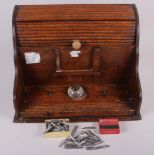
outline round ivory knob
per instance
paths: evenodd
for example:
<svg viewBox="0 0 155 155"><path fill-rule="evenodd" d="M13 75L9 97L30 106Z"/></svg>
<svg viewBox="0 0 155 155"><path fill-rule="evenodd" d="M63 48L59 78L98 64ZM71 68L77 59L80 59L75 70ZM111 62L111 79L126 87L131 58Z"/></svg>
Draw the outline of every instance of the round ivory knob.
<svg viewBox="0 0 155 155"><path fill-rule="evenodd" d="M80 49L81 48L81 44L79 40L74 40L72 44L72 48L76 50Z"/></svg>

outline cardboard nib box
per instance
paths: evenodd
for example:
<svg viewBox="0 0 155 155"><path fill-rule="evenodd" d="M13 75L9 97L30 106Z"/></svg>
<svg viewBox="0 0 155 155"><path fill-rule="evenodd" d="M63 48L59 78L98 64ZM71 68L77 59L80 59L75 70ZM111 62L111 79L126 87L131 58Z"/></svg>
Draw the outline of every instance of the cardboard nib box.
<svg viewBox="0 0 155 155"><path fill-rule="evenodd" d="M45 138L57 138L66 137L70 135L69 126L69 119L54 119L50 120L45 120L46 129L43 135Z"/></svg>

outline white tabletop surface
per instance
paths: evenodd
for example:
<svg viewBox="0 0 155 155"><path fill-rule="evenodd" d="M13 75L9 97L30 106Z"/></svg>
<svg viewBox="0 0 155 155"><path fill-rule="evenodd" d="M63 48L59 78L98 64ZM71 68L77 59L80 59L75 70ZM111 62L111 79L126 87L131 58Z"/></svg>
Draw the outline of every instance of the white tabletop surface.
<svg viewBox="0 0 155 155"><path fill-rule="evenodd" d="M99 155L103 154L110 155L153 155L153 0L146 1L146 0L141 1L135 0L67 0L8 0L0 0L0 73L0 140L0 155L54 155L58 154L69 155L73 154L77 155L81 154L88 154L90 155L95 153ZM140 17L140 24L141 28L140 31L141 35L140 42L140 77L142 86L143 94L142 109L141 107L142 121L132 121L120 122L121 133L117 135L103 135L102 137L106 144L112 145L110 148L92 151L82 150L67 150L57 147L63 139L46 139L41 136L44 130L44 124L39 124L35 123L29 124L23 124L13 123L14 110L13 107L13 94L14 68L13 56L12 33L12 29L11 22L13 6L16 4L36 4L41 3L43 4L54 3L118 3L136 3L139 11ZM80 123L79 126L87 126L83 123ZM96 123L89 123L94 125Z"/></svg>

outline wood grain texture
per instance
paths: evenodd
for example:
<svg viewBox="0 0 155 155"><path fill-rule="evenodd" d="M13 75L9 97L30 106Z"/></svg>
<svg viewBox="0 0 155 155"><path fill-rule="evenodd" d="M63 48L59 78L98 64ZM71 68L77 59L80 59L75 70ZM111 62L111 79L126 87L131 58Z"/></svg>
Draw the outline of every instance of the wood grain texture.
<svg viewBox="0 0 155 155"><path fill-rule="evenodd" d="M35 5L29 6L20 6L19 11L18 10L16 21L63 21L73 21L82 20L86 21L89 20L93 21L92 20L98 21L96 20L135 20L135 15L133 10L132 5L106 5L96 4L90 5L92 4L88 4L84 5L49 5L33 6Z"/></svg>
<svg viewBox="0 0 155 155"><path fill-rule="evenodd" d="M96 121L100 118L118 117L121 120L135 120L140 119L141 91L138 71L138 67L139 25L138 14L135 5L126 4L84 5L42 5L16 6L14 11L13 20L13 29L15 61L15 65L16 71L14 89L14 102L16 114L14 122L41 122L49 118L70 118L71 121ZM72 100L67 94L67 88L73 84L81 84L87 93L87 97L83 100L77 101ZM28 52L36 52L40 54L41 62L36 64L26 64L24 54ZM80 56L74 59L70 55L73 40L81 41Z"/></svg>
<svg viewBox="0 0 155 155"><path fill-rule="evenodd" d="M51 116L56 117L54 116L60 117L64 116L66 117L73 116L73 117L77 116L82 116L84 117L91 116L93 112L94 117L99 117L99 118L105 115L126 115L133 115L135 112L135 105L134 101L131 100L129 94L128 95L126 88L124 91L124 87L122 87L115 85L109 85L103 84L103 87L100 82L100 84L87 84L83 83L84 86L87 91L88 95L86 99L79 101L72 100L67 94L67 91L68 85L59 85L59 87L56 85L50 85L46 86L42 85L38 90L38 87L30 86L29 86L24 89L27 89L27 94L24 98L24 102L22 105L21 114L24 118L27 117L34 117L38 116L43 117ZM101 93L105 90L108 91L107 95L105 96ZM52 95L48 95L50 94L51 91Z"/></svg>
<svg viewBox="0 0 155 155"><path fill-rule="evenodd" d="M25 48L21 47L23 48L18 48L22 60L23 76L24 82L27 84L33 84L33 82L41 83L45 81L50 81L52 76L56 75L56 56L53 47L37 47ZM126 78L125 76L128 72L128 68L133 65L129 63L133 60L134 47L135 48L134 46L124 46L126 47L118 46L106 46L102 47L101 45L103 51L100 55L95 58L97 61L94 66L97 66L97 62L98 63L98 67L102 67L99 72L100 72L104 79L104 81L115 82L117 83L123 79L121 78ZM87 70L91 69L92 61L91 55L93 48L86 46L81 50L81 56L78 58L71 58L70 55L71 47L69 47L59 46L59 48L61 56L61 69L71 71L69 70L75 69L72 72L63 74L63 76L74 75L80 75L80 73L75 71L82 69L80 70ZM39 52L42 58L41 63L37 64L26 64L25 61L24 57L24 53L30 51L28 52L34 51ZM81 76L85 76L83 72Z"/></svg>
<svg viewBox="0 0 155 155"><path fill-rule="evenodd" d="M17 43L19 46L36 45L53 45L57 44L62 45L70 45L72 40L80 40L82 44L93 43L116 43L131 44L135 43L135 25L136 27L135 21L123 21L125 22L119 21L105 21L107 22L101 21L95 22L93 23L89 21L82 21L84 22L76 21L72 21L70 22L27 22L29 23L18 22L16 23L17 33L18 38L17 39Z"/></svg>
<svg viewBox="0 0 155 155"><path fill-rule="evenodd" d="M19 57L19 54L17 52L17 48L16 33L15 19L17 12L16 13L17 7L18 6L15 6L13 14L12 26L13 30L13 37L14 53L14 57L15 73L14 83L13 94L13 100L15 112L15 117L20 117L19 111L20 111L21 104L23 95L24 84L22 78L21 64L20 66L21 61Z"/></svg>

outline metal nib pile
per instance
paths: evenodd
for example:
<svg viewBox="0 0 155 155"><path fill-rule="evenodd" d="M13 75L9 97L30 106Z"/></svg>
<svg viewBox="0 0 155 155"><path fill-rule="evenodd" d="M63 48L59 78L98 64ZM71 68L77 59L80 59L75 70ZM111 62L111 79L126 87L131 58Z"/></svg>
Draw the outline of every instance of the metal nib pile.
<svg viewBox="0 0 155 155"><path fill-rule="evenodd" d="M45 131L44 134L50 132L58 132L65 131L69 131L69 124L66 122L62 120L53 120L49 121L47 124L46 123L47 127Z"/></svg>
<svg viewBox="0 0 155 155"><path fill-rule="evenodd" d="M93 150L105 148L110 147L109 145L98 145L101 144L105 141L101 141L103 140L95 133L93 132L95 131L89 130L91 129L81 131L77 133L76 133L78 126L75 126L70 135L70 136L65 139L59 146L62 147L62 146L66 149L81 149L85 148L87 150Z"/></svg>

